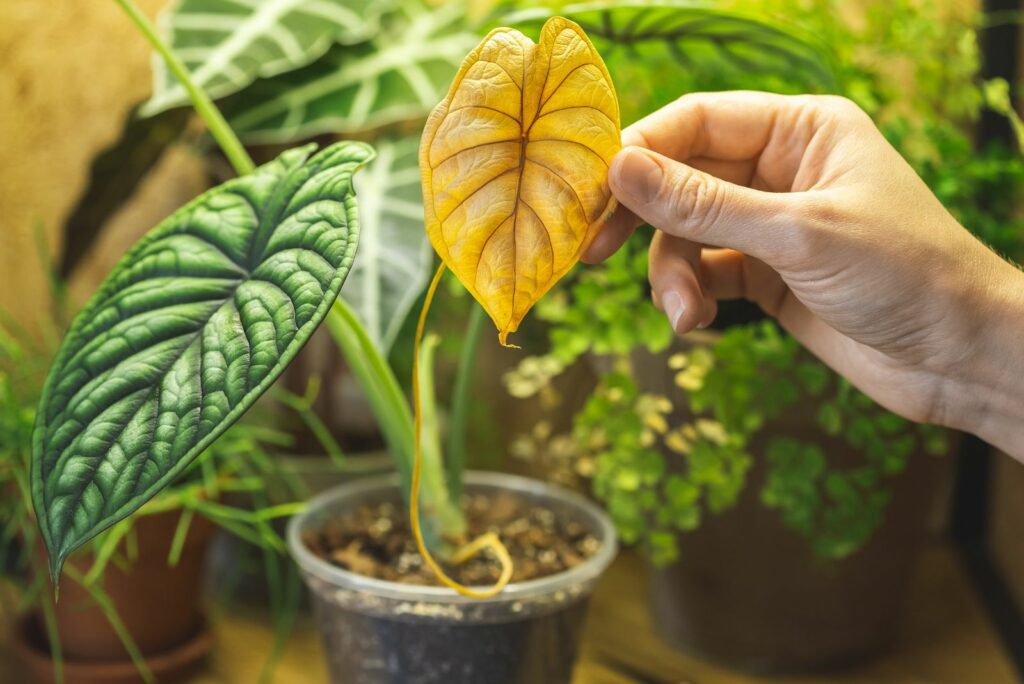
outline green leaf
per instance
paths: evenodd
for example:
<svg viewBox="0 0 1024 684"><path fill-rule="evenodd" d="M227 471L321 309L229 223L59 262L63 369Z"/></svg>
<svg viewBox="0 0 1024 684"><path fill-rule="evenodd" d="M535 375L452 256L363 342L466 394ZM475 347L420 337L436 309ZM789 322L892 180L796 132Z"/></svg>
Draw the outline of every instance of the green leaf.
<svg viewBox="0 0 1024 684"><path fill-rule="evenodd" d="M359 198L360 230L359 259L354 263L342 292L378 349L387 354L412 306L427 284L432 273L433 253L424 230L421 182L418 160L419 136L375 141L377 156L356 179L355 186Z"/></svg>
<svg viewBox="0 0 1024 684"><path fill-rule="evenodd" d="M836 403L824 403L820 405L817 415L817 421L819 425L825 433L832 436L836 436L842 431L843 423L841 411Z"/></svg>
<svg viewBox="0 0 1024 684"><path fill-rule="evenodd" d="M323 319L341 287L355 254L359 228L351 175L374 156L372 148L362 143L342 142L311 156L313 146L290 150L252 174L214 188L180 209L132 247L70 327L46 380L33 435L32 498L55 580L65 558L77 547L134 511L182 472L194 458L240 417L280 374Z"/></svg>
<svg viewBox="0 0 1024 684"><path fill-rule="evenodd" d="M325 133L344 134L378 128L399 122L415 121L425 117L443 96L467 52L479 42L479 36L464 29L462 3L449 3L430 11L418 2L408 2L389 19L389 26L370 42L352 46L338 45L307 67L273 78L260 80L223 103L224 112L232 127L246 140L259 143L288 141Z"/></svg>
<svg viewBox="0 0 1024 684"><path fill-rule="evenodd" d="M308 65L323 55L335 42L351 44L366 40L378 31L380 15L392 4L387 0L178 0L163 13L159 22L165 40L189 70L195 83L212 97L219 98L239 91L257 79L271 77ZM188 104L188 96L162 60L154 60L154 94L141 110L144 115L149 116L174 107Z"/></svg>
<svg viewBox="0 0 1024 684"><path fill-rule="evenodd" d="M571 4L557 9L540 7L512 13L501 18L501 22L523 29L533 26L539 27L549 17L556 13L576 21L585 30L606 61L614 57L616 48L628 51L636 59L653 60L657 57L652 51L667 52L680 67L707 67L712 60L726 64L736 70L783 75L830 88L835 86L835 59L828 47L813 35L787 23L767 19L764 15L700 5L690 0L620 0L611 6L606 2Z"/></svg>

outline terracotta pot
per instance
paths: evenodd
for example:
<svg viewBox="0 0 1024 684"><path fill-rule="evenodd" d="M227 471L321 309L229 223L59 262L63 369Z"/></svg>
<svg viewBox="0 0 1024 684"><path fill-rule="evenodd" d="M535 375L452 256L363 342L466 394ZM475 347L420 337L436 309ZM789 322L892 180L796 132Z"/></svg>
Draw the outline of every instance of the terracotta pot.
<svg viewBox="0 0 1024 684"><path fill-rule="evenodd" d="M201 663L212 647L212 636L204 623L189 639L168 651L146 657L146 665L157 681L163 683L181 681L198 670ZM29 615L22 618L16 626L15 646L26 669L14 681L25 681L24 676L42 684L49 684L56 681L56 667L50 655L44 631L36 616ZM135 665L130 660L96 661L76 661L65 659L63 663L63 680L65 684L136 684L143 681Z"/></svg>
<svg viewBox="0 0 1024 684"><path fill-rule="evenodd" d="M120 618L143 654L147 656L163 654L196 637L204 625L201 598L204 565L214 526L202 516L193 516L179 561L175 567L168 566L167 559L181 511L138 516L134 525L138 551L136 559L128 568L111 561L106 567L102 587L111 600ZM57 628L65 657L70 661L91 662L125 660L129 656L101 610L79 584L66 578L61 582L60 599L54 606ZM85 554L68 560L81 572L86 573L92 564L92 555Z"/></svg>
<svg viewBox="0 0 1024 684"><path fill-rule="evenodd" d="M750 447L755 461L736 507L722 514L706 513L698 530L678 535L679 561L668 567L650 569L650 606L663 639L682 649L736 668L760 673L799 672L849 665L879 653L892 643L903 609L903 599L921 549L928 539L936 511L951 485L951 459L914 453L905 472L887 482L892 495L882 524L865 546L844 560L829 561L816 557L807 539L784 525L778 512L766 508L759 499L766 470L763 459L767 443L774 437L788 436L819 445L836 468L863 462L862 456L844 442L824 434L815 424L816 407L807 403L791 407L759 432ZM686 402L672 386L662 358L639 362L637 374L644 389L673 396L678 406ZM678 462L678 455L666 453L668 463Z"/></svg>

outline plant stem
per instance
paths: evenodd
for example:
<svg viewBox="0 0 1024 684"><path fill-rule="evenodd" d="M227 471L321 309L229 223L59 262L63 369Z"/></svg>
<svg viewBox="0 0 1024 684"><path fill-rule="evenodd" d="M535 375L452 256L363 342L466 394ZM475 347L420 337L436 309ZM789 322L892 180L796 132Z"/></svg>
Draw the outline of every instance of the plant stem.
<svg viewBox="0 0 1024 684"><path fill-rule="evenodd" d="M415 428L413 415L394 373L345 300L339 296L327 317L326 323L348 364L367 397L400 474L402 495L409 506L415 453ZM425 520L424 532L431 547L444 552L441 540L447 537L456 538L464 532L464 519L457 499L448 495L440 450L435 439L427 439L436 446L425 451L422 499L422 509ZM424 369L432 372L432 358L428 352ZM422 391L422 401L433 404L433 397ZM428 412L433 416L434 410L428 407Z"/></svg>
<svg viewBox="0 0 1024 684"><path fill-rule="evenodd" d="M325 322L357 380L365 393L382 431L386 443L396 461L401 478L403 491L407 496L411 477L414 442L413 419L407 402L395 375L366 332L352 309L342 297L338 297L327 317Z"/></svg>
<svg viewBox="0 0 1024 684"><path fill-rule="evenodd" d="M433 377L435 354L441 338L434 333L422 338L417 365L420 415L419 426L421 488L423 505L420 511L423 522L423 532L428 541L428 547L436 554L446 558L454 549L446 540L463 538L466 525L459 499L451 496L446 484L445 460L441 448L440 431Z"/></svg>
<svg viewBox="0 0 1024 684"><path fill-rule="evenodd" d="M461 500L463 488L463 473L465 468L466 432L470 402L470 391L472 383L473 372L484 323L484 309L474 304L469 319L456 373L452 395L450 432L446 468L447 486L450 498L457 502Z"/></svg>
<svg viewBox="0 0 1024 684"><path fill-rule="evenodd" d="M197 113L202 117L211 134L225 154L232 166L239 175L245 175L255 170L255 165L237 136L214 103L204 91L194 83L186 67L161 38L152 24L131 0L115 0L161 56L168 68L179 81L189 96Z"/></svg>

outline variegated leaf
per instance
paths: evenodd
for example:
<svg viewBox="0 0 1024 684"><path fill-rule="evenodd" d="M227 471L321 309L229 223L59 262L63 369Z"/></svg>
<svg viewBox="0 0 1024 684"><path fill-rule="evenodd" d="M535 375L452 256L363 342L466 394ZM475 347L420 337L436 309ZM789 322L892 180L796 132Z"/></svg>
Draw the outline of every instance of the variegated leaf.
<svg viewBox="0 0 1024 684"><path fill-rule="evenodd" d="M619 0L613 3L593 2L564 5L557 10L540 7L513 12L500 18L497 22L526 30L538 27L555 13L569 18L581 25L609 63L619 50L626 50L625 61L651 62L655 52L666 52L680 68L709 68L713 63L744 71L778 75L827 90L835 85L834 58L828 47L817 38L793 24L746 12L685 0ZM651 73L650 78L662 78L665 74Z"/></svg>
<svg viewBox="0 0 1024 684"><path fill-rule="evenodd" d="M465 53L480 39L464 27L464 6L458 2L447 3L436 9L427 9L419 2L408 0L399 10L388 16L387 27L369 43L351 46L337 45L314 63L302 69L272 79L262 79L224 102L223 109L233 128L246 140L252 142L283 142L325 133L346 134L425 117L445 92Z"/></svg>
<svg viewBox="0 0 1024 684"><path fill-rule="evenodd" d="M190 71L193 80L213 98L223 97L243 89L258 78L267 78L302 67L319 58L335 43L354 43L366 40L377 32L381 13L390 7L392 0L178 0L162 14L159 22L164 38ZM154 56L154 86L152 98L143 106L142 113L148 115L188 103L187 94L160 57Z"/></svg>

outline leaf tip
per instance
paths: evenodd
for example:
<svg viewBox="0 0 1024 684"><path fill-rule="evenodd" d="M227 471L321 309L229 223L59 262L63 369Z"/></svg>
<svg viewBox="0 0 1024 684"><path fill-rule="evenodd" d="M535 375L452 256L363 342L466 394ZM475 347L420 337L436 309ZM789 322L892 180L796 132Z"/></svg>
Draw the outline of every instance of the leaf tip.
<svg viewBox="0 0 1024 684"><path fill-rule="evenodd" d="M65 553L49 554L49 575L54 594L54 603L59 601L60 580L63 566L66 557Z"/></svg>
<svg viewBox="0 0 1024 684"><path fill-rule="evenodd" d="M521 349L521 347L517 345L508 342L508 337L512 331L507 329L499 332L499 342L503 347L511 349Z"/></svg>

